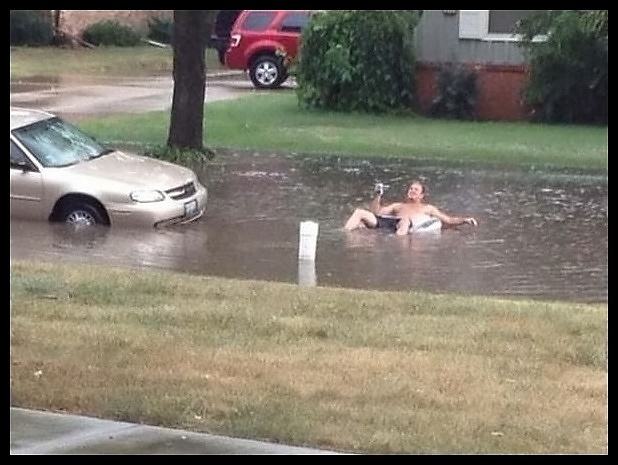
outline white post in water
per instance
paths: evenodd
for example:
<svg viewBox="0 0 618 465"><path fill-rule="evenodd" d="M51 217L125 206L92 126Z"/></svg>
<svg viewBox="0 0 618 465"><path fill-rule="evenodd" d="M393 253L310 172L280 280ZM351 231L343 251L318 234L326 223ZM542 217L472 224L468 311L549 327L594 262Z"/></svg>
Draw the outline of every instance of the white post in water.
<svg viewBox="0 0 618 465"><path fill-rule="evenodd" d="M298 283L302 286L315 286L317 281L315 267L315 261L317 245L317 241L319 226L317 222L309 221L304 221L300 223L299 236L298 261Z"/></svg>
<svg viewBox="0 0 618 465"><path fill-rule="evenodd" d="M317 222L309 221L304 221L300 223L299 243L298 258L301 259L315 261L318 232L319 226Z"/></svg>

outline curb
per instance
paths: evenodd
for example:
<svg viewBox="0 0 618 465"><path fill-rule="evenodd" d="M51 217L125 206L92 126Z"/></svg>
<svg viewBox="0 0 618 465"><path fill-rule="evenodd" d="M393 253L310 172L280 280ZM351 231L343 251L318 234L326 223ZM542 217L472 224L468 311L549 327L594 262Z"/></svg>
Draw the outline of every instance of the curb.
<svg viewBox="0 0 618 465"><path fill-rule="evenodd" d="M221 77L238 76L242 76L246 74L242 71L222 71L218 72L213 72L211 73L207 72L206 74L207 78L214 77Z"/></svg>

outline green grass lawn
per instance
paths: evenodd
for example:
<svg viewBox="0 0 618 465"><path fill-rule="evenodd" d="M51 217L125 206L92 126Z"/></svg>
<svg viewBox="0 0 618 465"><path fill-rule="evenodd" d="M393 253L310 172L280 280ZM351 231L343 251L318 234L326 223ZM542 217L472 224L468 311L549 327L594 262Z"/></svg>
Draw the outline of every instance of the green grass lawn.
<svg viewBox="0 0 618 465"><path fill-rule="evenodd" d="M422 117L335 113L300 109L295 94L288 92L273 92L268 95L250 96L235 100L214 102L206 105L205 120L206 144L211 147L321 154L331 154L354 157L393 157L427 159L438 161L531 168L573 168L607 171L607 127L494 122L466 122L431 119ZM115 144L157 145L166 143L170 112L156 112L135 116L116 116L84 120L79 125L100 139Z"/></svg>
<svg viewBox="0 0 618 465"><path fill-rule="evenodd" d="M13 405L229 435L347 451L381 453L607 453L607 306L509 299L436 295L420 292L384 292L326 288L303 288L289 284L202 277L179 273L17 261L11 263L11 392Z"/></svg>
<svg viewBox="0 0 618 465"><path fill-rule="evenodd" d="M159 48L151 46L139 46L135 47L99 47L95 49L81 48L73 49L54 47L11 47L10 54L10 79L24 78L35 76L51 76L76 73L85 76L93 75L100 76L144 76L162 73L172 73L173 53L171 48ZM221 70L215 49L207 49L206 54L207 71Z"/></svg>

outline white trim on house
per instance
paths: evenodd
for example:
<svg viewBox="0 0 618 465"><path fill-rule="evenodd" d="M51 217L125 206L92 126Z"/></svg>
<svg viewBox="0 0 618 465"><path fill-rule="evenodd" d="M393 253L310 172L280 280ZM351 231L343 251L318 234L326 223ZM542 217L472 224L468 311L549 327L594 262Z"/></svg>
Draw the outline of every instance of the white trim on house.
<svg viewBox="0 0 618 465"><path fill-rule="evenodd" d="M489 10L459 10L459 39L470 39L486 41L517 42L521 41L521 35L502 33L489 33ZM538 35L533 38L533 42L541 42L547 40L547 36L543 35Z"/></svg>

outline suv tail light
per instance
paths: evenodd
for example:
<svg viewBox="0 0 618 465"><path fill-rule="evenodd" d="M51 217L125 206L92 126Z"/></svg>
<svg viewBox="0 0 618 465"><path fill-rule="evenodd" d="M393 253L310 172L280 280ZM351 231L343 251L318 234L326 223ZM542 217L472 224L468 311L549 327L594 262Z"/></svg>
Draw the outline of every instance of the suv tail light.
<svg viewBox="0 0 618 465"><path fill-rule="evenodd" d="M236 47L239 45L241 39L241 35L239 34L231 34L230 39L230 46L231 48Z"/></svg>

